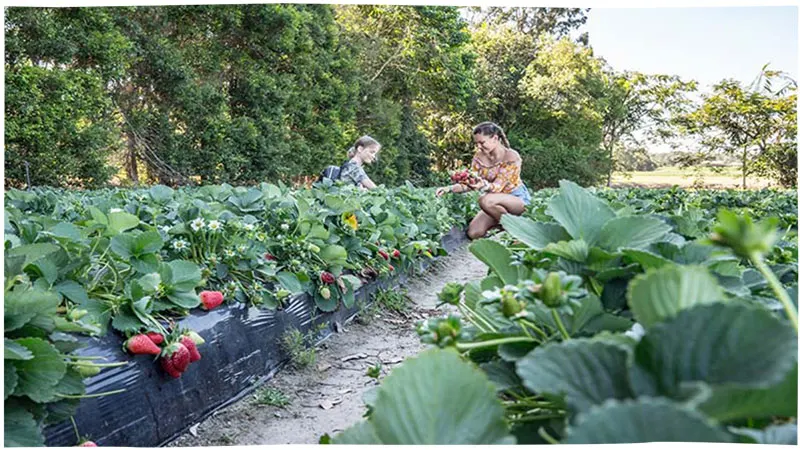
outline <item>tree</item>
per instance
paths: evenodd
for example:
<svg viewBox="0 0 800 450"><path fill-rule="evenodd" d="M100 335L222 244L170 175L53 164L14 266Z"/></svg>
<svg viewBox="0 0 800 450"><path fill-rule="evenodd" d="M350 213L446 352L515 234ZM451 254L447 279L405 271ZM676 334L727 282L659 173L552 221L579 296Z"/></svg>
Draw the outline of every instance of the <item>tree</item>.
<svg viewBox="0 0 800 450"><path fill-rule="evenodd" d="M519 94L522 105L520 118L514 130L508 134L517 138L523 149L523 175L528 183L536 187L555 187L560 179L568 179L587 185L599 183L610 167L611 161L601 147L603 119L599 102L604 94L604 77L601 60L595 58L590 48L564 38L556 40L549 36L542 36L537 43L537 56L526 68L519 85Z"/></svg>
<svg viewBox="0 0 800 450"><path fill-rule="evenodd" d="M617 161L616 151L621 144L626 143L633 146L641 146L643 141L655 139L665 139L675 134L672 118L686 112L690 102L685 94L696 90L696 81L683 81L679 77L660 74L648 75L636 72L626 72L618 73L608 69L605 75L606 90L600 102L600 108L603 119L603 147L613 161ZM612 171L610 169L606 184L610 186Z"/></svg>
<svg viewBox="0 0 800 450"><path fill-rule="evenodd" d="M475 58L467 47L470 36L465 22L454 7L375 5L336 5L336 16L344 37L357 59L357 65L361 71L358 113L354 128L359 134L370 133L384 145L374 171L376 180L389 183L412 179L419 183L431 181L430 167L434 147L429 144L434 129L447 121L438 118L459 117L466 110L474 88L470 71ZM450 153L452 148L436 148L437 152ZM451 145L446 141L438 141L444 145Z"/></svg>
<svg viewBox="0 0 800 450"><path fill-rule="evenodd" d="M615 162L617 170L628 171L652 171L656 169L657 165L648 151L643 147L637 146L623 145L618 149L617 158Z"/></svg>
<svg viewBox="0 0 800 450"><path fill-rule="evenodd" d="M748 88L743 87L740 82L733 80L724 80L714 86L712 92L703 96L702 105L679 119L686 132L699 137L704 150L699 153L701 158L720 153L734 156L741 162L742 188L746 189L748 175L773 176L785 186L796 186L796 139L797 135L796 120L796 84L792 80L781 88L773 89L772 81L779 78L786 79L783 73L768 70L765 65L757 81Z"/></svg>
<svg viewBox="0 0 800 450"><path fill-rule="evenodd" d="M105 92L107 77L124 70L124 55L130 45L114 28L105 12L96 8L70 9L8 8L6 18L5 78L6 92L6 154L6 186L22 186L26 181L24 163L30 163L31 184L59 186L96 187L105 183L115 170L107 164L107 157L121 146L117 130L118 118Z"/></svg>
<svg viewBox="0 0 800 450"><path fill-rule="evenodd" d="M526 34L535 39L544 34L549 34L557 38L567 36L570 32L584 24L587 19L587 13L591 9L569 8L523 7L486 7L481 6L468 8L471 23L478 25L482 23L487 23L495 25L510 25L518 32Z"/></svg>

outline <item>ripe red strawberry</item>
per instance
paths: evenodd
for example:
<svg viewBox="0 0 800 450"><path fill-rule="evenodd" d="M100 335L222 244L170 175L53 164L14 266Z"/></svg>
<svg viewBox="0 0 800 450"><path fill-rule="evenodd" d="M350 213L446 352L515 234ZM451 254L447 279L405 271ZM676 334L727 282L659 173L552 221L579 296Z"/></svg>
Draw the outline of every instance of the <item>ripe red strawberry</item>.
<svg viewBox="0 0 800 450"><path fill-rule="evenodd" d="M200 299L202 303L202 308L208 310L215 308L222 304L224 300L223 294L218 291L202 291L200 294Z"/></svg>
<svg viewBox="0 0 800 450"><path fill-rule="evenodd" d="M145 334L137 334L127 340L124 345L129 352L135 354L145 354L158 355L162 350Z"/></svg>
<svg viewBox="0 0 800 450"><path fill-rule="evenodd" d="M384 258L384 259L388 261L389 260L389 256L388 253L383 250L379 250L378 252L380 256Z"/></svg>
<svg viewBox="0 0 800 450"><path fill-rule="evenodd" d="M164 336L162 334L154 332L147 332L146 335L153 343L157 345L161 344L164 340Z"/></svg>
<svg viewBox="0 0 800 450"><path fill-rule="evenodd" d="M394 249L392 256L395 258L399 258L401 255L398 249Z"/></svg>
<svg viewBox="0 0 800 450"><path fill-rule="evenodd" d="M188 335L183 335L180 340L180 343L184 345L189 351L190 357L190 363L195 362L201 359L201 355L198 350L196 344L192 338Z"/></svg>
<svg viewBox="0 0 800 450"><path fill-rule="evenodd" d="M394 269L393 265L389 265L388 267L390 271L394 271Z"/></svg>
<svg viewBox="0 0 800 450"><path fill-rule="evenodd" d="M320 273L320 279L323 283L328 284L333 284L335 281L335 277L330 272L324 271Z"/></svg>
<svg viewBox="0 0 800 450"><path fill-rule="evenodd" d="M272 261L276 260L275 256L269 253L264 253L264 258L267 260Z"/></svg>
<svg viewBox="0 0 800 450"><path fill-rule="evenodd" d="M77 446L84 447L97 447L97 444L92 441L86 441L82 443Z"/></svg>
<svg viewBox="0 0 800 450"><path fill-rule="evenodd" d="M170 345L163 350L161 354L161 365L165 372L175 378L179 378L189 365L191 356L189 351L182 343L176 343Z"/></svg>

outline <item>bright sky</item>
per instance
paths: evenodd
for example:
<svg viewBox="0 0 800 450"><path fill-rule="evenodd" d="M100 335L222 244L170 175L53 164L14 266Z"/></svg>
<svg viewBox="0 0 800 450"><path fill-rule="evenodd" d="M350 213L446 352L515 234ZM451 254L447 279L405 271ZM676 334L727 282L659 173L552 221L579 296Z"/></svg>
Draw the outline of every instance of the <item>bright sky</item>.
<svg viewBox="0 0 800 450"><path fill-rule="evenodd" d="M787 71L795 80L798 75L798 17L797 6L767 6L761 7L646 8L594 8L588 14L588 19L581 31L589 32L589 41L597 56L604 57L616 70L635 70L647 73L675 74L687 79L694 79L701 83L700 89L704 90L724 78L733 78L749 84L757 76L762 66L769 61L771 69Z"/></svg>

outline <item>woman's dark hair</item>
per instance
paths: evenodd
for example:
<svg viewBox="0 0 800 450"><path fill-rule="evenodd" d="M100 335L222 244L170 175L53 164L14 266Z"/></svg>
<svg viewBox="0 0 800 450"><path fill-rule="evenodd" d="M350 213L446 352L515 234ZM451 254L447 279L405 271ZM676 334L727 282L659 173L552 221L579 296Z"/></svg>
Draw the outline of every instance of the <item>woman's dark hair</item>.
<svg viewBox="0 0 800 450"><path fill-rule="evenodd" d="M347 156L348 158L352 158L356 153L359 147L365 148L369 147L376 146L380 147L381 145L378 141L371 137L367 135L360 137L348 151Z"/></svg>
<svg viewBox="0 0 800 450"><path fill-rule="evenodd" d="M491 137L498 136L503 144L506 148L510 148L509 142L502 128L498 125L492 122L484 122L477 125L473 130L473 135L478 134Z"/></svg>

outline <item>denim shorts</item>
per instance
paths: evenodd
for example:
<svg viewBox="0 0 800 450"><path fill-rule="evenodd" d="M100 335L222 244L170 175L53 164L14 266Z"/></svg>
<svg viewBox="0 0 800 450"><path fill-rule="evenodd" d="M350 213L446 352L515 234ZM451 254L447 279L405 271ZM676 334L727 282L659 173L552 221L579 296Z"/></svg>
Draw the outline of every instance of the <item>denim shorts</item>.
<svg viewBox="0 0 800 450"><path fill-rule="evenodd" d="M525 205L529 205L531 202L531 196L529 191L524 183L523 183L512 191L510 194L521 199Z"/></svg>

